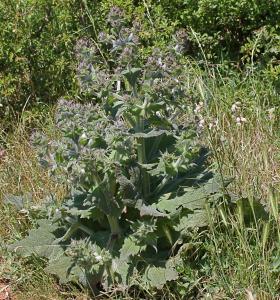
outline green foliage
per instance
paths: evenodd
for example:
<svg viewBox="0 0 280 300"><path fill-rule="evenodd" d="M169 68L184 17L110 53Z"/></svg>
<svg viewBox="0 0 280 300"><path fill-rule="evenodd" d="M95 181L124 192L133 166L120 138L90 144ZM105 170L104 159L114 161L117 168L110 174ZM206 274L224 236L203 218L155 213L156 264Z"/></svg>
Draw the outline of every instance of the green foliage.
<svg viewBox="0 0 280 300"><path fill-rule="evenodd" d="M117 5L125 11L125 19L131 24L136 21L142 24L139 36L144 45L140 51L142 56L147 57L151 52L154 45L164 49L176 28L184 28L188 34L185 44L185 53L192 56L216 61L221 57L225 60L239 60L241 57L243 62L252 61L252 54L254 61L259 61L264 65L274 63L279 60L278 40L279 34L279 1L275 0L266 3L254 0L224 1L192 1L181 0L177 1L126 1L120 0L84 1L70 0L63 1L43 0L21 0L9 1L3 0L0 4L0 37L1 41L0 50L0 117L8 119L35 105L38 107L41 103L54 103L57 98L66 95L75 96L77 92L77 85L74 79L76 63L74 52L74 44L78 37L86 36L96 43L99 30L106 30L107 24L107 13L112 6ZM276 82L279 70L274 67L270 74ZM202 48L206 56L202 55Z"/></svg>
<svg viewBox="0 0 280 300"><path fill-rule="evenodd" d="M280 37L279 30L279 26L273 26L275 27L268 26L264 26L257 30L252 38L248 38L247 42L241 50L243 55L243 60L247 60L249 63L253 63L256 61L265 65L269 63L276 65L279 58L280 50L279 41Z"/></svg>
<svg viewBox="0 0 280 300"><path fill-rule="evenodd" d="M43 102L46 103L51 102L60 95L72 90L73 66L71 62L71 49L77 28L77 20L80 15L74 13L75 2L71 0L67 1L52 1L48 0L28 1L19 1L1 1L0 8L0 32L1 37L0 56L1 73L0 74L0 89L1 117L8 116L22 110L31 104Z"/></svg>
<svg viewBox="0 0 280 300"><path fill-rule="evenodd" d="M196 45L198 39L208 59L219 58L221 57L233 59L239 58L239 53L240 49L246 42L247 38L253 38L255 30L261 29L264 26L274 27L279 24L280 16L280 3L276 0L265 2L254 0L240 0L236 1L230 0L204 0L200 1L192 0L183 0L179 1L160 1L160 5L162 6L165 13L169 15L170 19L176 20L179 25L184 27L191 28L196 32L196 37L191 37L191 39Z"/></svg>
<svg viewBox="0 0 280 300"><path fill-rule="evenodd" d="M77 73L82 92L94 98L95 104L81 104L61 99L58 104L56 114L56 124L61 134L56 140L50 141L39 134L32 138L39 148L41 163L49 168L52 175L68 186L68 194L62 205L56 206L54 201L44 205L40 214L45 216L26 238L12 245L13 249L24 255L37 254L48 258L49 263L46 270L59 276L63 283L67 280L81 281L89 286L94 294L100 282L104 289L109 290L117 286L124 288L139 284L160 289L166 282L178 279L177 267L180 256L177 251L193 230L207 225L207 214L224 196L225 183L205 168L206 153L195 142L195 132L191 123L179 121L186 95L183 69L180 63L181 53L184 49L184 35L180 34L163 53L156 48L144 63L139 57L138 23L128 30L121 10L114 6L109 13L108 22L112 27L98 35L98 43L92 43L85 39L77 41L76 51L80 61Z"/></svg>
<svg viewBox="0 0 280 300"><path fill-rule="evenodd" d="M253 32L252 36L247 38L246 42L241 48L242 62L247 65L251 65L251 67L254 71L257 70L263 72L268 81L273 84L277 93L279 93L280 87L279 73L280 73L279 63L280 55L280 33L279 26L277 25L275 26L264 26Z"/></svg>
<svg viewBox="0 0 280 300"><path fill-rule="evenodd" d="M21 112L35 105L37 106L43 103L53 103L63 95L72 95L76 93L77 87L74 79L76 64L74 53L74 43L78 37L86 35L96 40L96 31L105 28L107 24L106 14L113 4L120 4L126 11L128 20L133 20L135 15L144 15L144 8L140 5L137 9L132 1L95 1L91 2L71 0L61 1L46 0L10 1L3 0L0 4L0 37L1 41L0 50L0 116L7 119L16 116ZM151 39L154 35L146 24L142 35L146 40Z"/></svg>

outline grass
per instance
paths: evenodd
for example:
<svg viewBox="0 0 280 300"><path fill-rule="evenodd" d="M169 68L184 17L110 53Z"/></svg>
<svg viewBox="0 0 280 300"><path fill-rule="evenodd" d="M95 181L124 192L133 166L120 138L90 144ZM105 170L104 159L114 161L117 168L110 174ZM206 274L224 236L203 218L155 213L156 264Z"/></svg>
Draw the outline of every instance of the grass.
<svg viewBox="0 0 280 300"><path fill-rule="evenodd" d="M221 76L223 66L217 66L199 75L195 67L190 74L192 97L203 103L203 107L197 114L197 118L204 120L204 127L202 137L205 143L212 149L213 161L219 164L222 173L226 176L234 178L234 182L231 186L234 192L245 197L252 196L264 202L272 188L280 189L280 157L279 153L280 137L280 113L279 96L270 82L263 75L247 75L243 73L231 71ZM245 118L243 123L236 122L239 117ZM238 102L238 109L232 110Z"/></svg>
<svg viewBox="0 0 280 300"><path fill-rule="evenodd" d="M196 299L200 297L204 299L274 299L280 295L279 284L279 270L277 266L277 260L279 253L279 235L278 208L280 184L279 135L279 109L278 96L271 85L262 78L253 74L243 79L242 74L232 73L221 75L219 68L210 69L205 74L193 66L189 70L189 79L186 83L189 87L191 96L194 102L203 101L204 105L197 117L206 120L200 137L213 150L212 163L216 164L224 176L235 178L230 190L243 201L259 201L270 213L267 220L257 221L253 218L248 223L243 205L235 212L222 210L212 217L213 222L203 239L199 233L193 233L191 250L188 250L184 263L180 268L181 276L175 287L168 287L157 294L132 290L126 294L103 295L103 298L122 299ZM41 202L48 193L53 193L61 197L64 190L50 179L45 171L39 167L34 151L29 143L30 123L34 127L34 119L39 119L32 114L25 114L13 134L0 136L5 143L5 150L0 159L0 242L6 244L22 236L32 224L32 218L24 212L18 212L3 204L5 194L18 194L31 193L34 204ZM15 257L2 248L0 278L7 279L18 299L87 299L87 295L75 287L61 287L54 278L44 273L44 261L32 258L32 262ZM35 127L42 128L50 135L55 134L51 113L44 117L44 121L36 122ZM237 102L241 102L239 110L234 112L231 107ZM247 121L239 125L236 118L242 115ZM276 107L273 116L267 109ZM215 125L209 129L210 123Z"/></svg>
<svg viewBox="0 0 280 300"><path fill-rule="evenodd" d="M210 142L215 152L216 158L220 163L226 176L231 176L235 178L233 187L235 192L245 197L253 197L265 202L269 193L272 188L276 189L280 187L279 130L279 116L276 109L273 115L269 113L268 108L270 102L270 107L274 107L272 103L277 103L278 95L273 93L273 88L268 86L267 95L262 90L262 83L261 79L252 77L243 83L233 85L225 81L223 89L227 92L216 91L213 98L215 102L212 113L217 116L219 121L218 126L210 136ZM240 111L233 113L231 108L238 100L241 104ZM239 116L243 116L247 120L240 125L235 121Z"/></svg>
<svg viewBox="0 0 280 300"><path fill-rule="evenodd" d="M273 86L262 77L252 74L245 79L240 78L238 74L233 73L228 76L221 77L218 68L211 73L208 72L207 77L199 76L197 83L197 93L201 93L204 101L212 104L203 110L200 117L205 119L205 133L203 137L213 152L213 162L217 165L224 177L235 178L229 189L245 203L248 198L251 203L255 201L262 204L265 209L270 212L269 220L259 223L255 221L248 224L244 221L244 210L238 210L235 214L229 213L226 217L227 227L222 221L212 225L207 243L208 251L207 267L212 271L206 271L207 283L207 288L214 291L210 299L274 299L279 296L278 284L280 279L278 270L272 270L273 259L279 255L279 227L278 206L280 194L280 150L279 95L275 92ZM237 117L242 116L247 120L241 124L237 124ZM214 120L218 121L211 129L206 126ZM234 111L233 105L240 102L238 111ZM271 213L276 205L275 214Z"/></svg>
<svg viewBox="0 0 280 300"><path fill-rule="evenodd" d="M0 199L4 199L6 194L17 195L22 195L30 193L32 196L32 200L35 205L41 202L45 197L51 193L58 194L62 192L61 188L54 182L50 178L44 170L39 166L36 155L30 144L29 130L28 130L23 121L11 135L2 135L1 139L6 144L0 162ZM11 218L11 213L4 211L9 208L1 207L2 214L3 226L1 226L0 233L2 237L10 237L17 227L24 225L26 221L26 217L24 216L17 215L16 219ZM1 201L0 206L4 203Z"/></svg>
<svg viewBox="0 0 280 300"><path fill-rule="evenodd" d="M277 233L271 228L276 225L275 221L268 224L270 230L266 241L264 238L264 232L267 228L264 222L250 225L244 226L237 217L232 215L227 218L228 223L226 227L220 223L210 231L208 246L210 253L210 262L208 262L211 267L210 283L207 285L216 287L219 282L219 291L223 293L223 299L244 299L245 295L250 291L256 295L269 295L273 299L279 295L278 285L280 278L279 273L273 271L273 261L277 251Z"/></svg>
<svg viewBox="0 0 280 300"><path fill-rule="evenodd" d="M66 299L61 296L62 292L55 279L47 275L43 270L43 261L37 260L28 261L16 258L1 247L1 244L7 244L20 237L26 233L26 230L32 226L32 218L25 211L18 211L8 206L4 205L3 200L6 194L21 195L31 192L33 205L40 203L49 193L54 193L59 196L63 193L63 189L50 179L45 172L39 165L35 154L29 142L29 127L26 122L22 120L13 133L8 136L3 134L0 139L5 142L5 149L0 161L0 217L1 221L0 234L0 255L1 261L0 274L0 278L8 280L9 284L12 286L13 294L17 299Z"/></svg>

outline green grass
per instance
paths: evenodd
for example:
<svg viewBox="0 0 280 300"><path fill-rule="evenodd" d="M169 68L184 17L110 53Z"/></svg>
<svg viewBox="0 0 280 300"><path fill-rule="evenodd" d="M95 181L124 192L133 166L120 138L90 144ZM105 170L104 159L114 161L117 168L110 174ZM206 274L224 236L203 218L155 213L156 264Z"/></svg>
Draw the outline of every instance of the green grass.
<svg viewBox="0 0 280 300"><path fill-rule="evenodd" d="M279 138L279 99L272 85L264 77L252 74L244 79L244 74L233 72L226 72L216 67L204 72L191 62L188 67L190 98L196 103L203 100L204 106L199 117L205 119L205 125L200 137L203 143L208 145L212 152L211 162L215 164L225 177L231 177L235 179L228 189L241 199L257 200L270 212L268 221L246 220L244 210L240 208L236 212L225 210L218 210L216 216L210 216L212 221L210 228L205 233L194 232L189 247L186 251L184 261L180 267L181 277L175 285L171 285L159 292L131 290L124 294L117 291L110 295L102 295L102 299L248 299L274 299L280 295L279 282L280 269L276 267L279 254L279 235L280 231L278 209L280 181ZM34 152L29 142L30 127L44 128L48 135L56 134L51 113L45 115L37 123L38 117L34 112L25 114L12 134L6 135L2 134L1 139L5 145L5 152L0 161L0 242L7 244L25 234L27 229L32 226L32 218L24 212L18 212L3 204L4 195L8 193L13 194L32 193L34 204L41 202L48 193L53 193L61 198L63 194L63 188L51 180L39 166ZM87 299L85 292L76 287L69 287L60 286L56 279L44 273L44 261L34 258L27 260L20 259L9 253L2 247L0 251L1 262L0 277L8 280L17 299ZM242 125L238 125L236 119L237 115L232 112L232 104L241 102L242 109L237 113L247 119ZM274 116L269 115L268 109L275 107ZM217 118L216 125L209 130L209 124L214 122Z"/></svg>
<svg viewBox="0 0 280 300"><path fill-rule="evenodd" d="M273 271L273 265L274 257L278 251L278 237L274 227L277 223L270 221L267 228L265 222L244 226L236 216L231 216L227 219L228 223L226 227L220 224L211 228L209 239L207 244L210 258L208 263L211 268L211 272L209 275L210 282L208 284L208 288L212 286L215 288L219 287L219 291L224 295L224 299L244 299L245 294L250 290L256 295L267 294L275 298L279 293L278 283L280 279L279 273ZM267 238L263 238L267 233Z"/></svg>
<svg viewBox="0 0 280 300"><path fill-rule="evenodd" d="M194 72L195 79L190 71L190 81L194 83L190 88L194 97L209 105L203 107L200 113L205 122L204 129L202 136L212 150L214 160L220 167L225 176L234 177L233 190L237 193L244 196L253 196L260 200L264 201L272 187L280 189L280 158L279 154L280 134L279 128L280 120L279 115L280 109L279 96L272 84L265 77L260 74L256 75L252 74L245 77L245 73L230 71L225 73L222 66L217 66L198 76L196 69ZM236 102L240 102L240 110L233 113L231 108ZM239 117L243 117L247 120L239 126L236 120ZM208 126L211 122L214 126L210 130ZM218 124L214 124L216 120Z"/></svg>

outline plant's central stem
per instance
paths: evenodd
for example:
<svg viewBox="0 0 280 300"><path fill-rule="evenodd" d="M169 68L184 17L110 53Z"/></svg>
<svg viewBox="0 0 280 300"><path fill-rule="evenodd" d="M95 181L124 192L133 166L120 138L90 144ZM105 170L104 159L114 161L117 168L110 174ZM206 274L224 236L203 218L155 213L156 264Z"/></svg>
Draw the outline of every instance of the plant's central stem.
<svg viewBox="0 0 280 300"><path fill-rule="evenodd" d="M118 239L120 237L121 233L121 229L119 225L119 221L117 217L115 216L107 215L107 218L110 226L111 234L110 240L109 243L109 248L112 248L114 244L114 241ZM109 207L112 201L112 197L110 191L106 191L101 190L103 201L106 201ZM93 174L95 182L96 185L100 185L102 181L96 172L93 172Z"/></svg>
<svg viewBox="0 0 280 300"><path fill-rule="evenodd" d="M111 231L111 233L112 235L117 237L118 238L121 233L121 229L120 228L118 219L116 217L108 216L107 216Z"/></svg>
<svg viewBox="0 0 280 300"><path fill-rule="evenodd" d="M121 234L121 228L120 228L118 219L116 217L108 216L107 217L108 221L110 226L111 232L110 238L107 245L107 249L110 251L113 250L115 242L120 238Z"/></svg>
<svg viewBox="0 0 280 300"><path fill-rule="evenodd" d="M143 138L137 138L137 146L138 162L141 164L146 164L147 162L146 152L145 145L145 139ZM143 190L142 190L144 198L145 199L149 196L150 192L150 181L149 174L142 168L141 172L142 172L143 186ZM144 118L140 116L139 116L137 120L137 132L144 132Z"/></svg>

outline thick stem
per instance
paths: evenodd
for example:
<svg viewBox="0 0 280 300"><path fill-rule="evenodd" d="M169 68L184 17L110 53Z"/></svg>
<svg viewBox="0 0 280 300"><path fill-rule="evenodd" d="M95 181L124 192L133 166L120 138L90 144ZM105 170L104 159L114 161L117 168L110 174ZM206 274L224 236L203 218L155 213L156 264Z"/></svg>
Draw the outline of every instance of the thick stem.
<svg viewBox="0 0 280 300"><path fill-rule="evenodd" d="M143 194L145 199L149 196L150 192L150 179L149 175L146 170L142 169L143 179ZM139 151L138 150L138 155L140 155L139 163L144 164L146 164L147 163L145 149L145 143L144 138L141 138L139 142L140 142Z"/></svg>
<svg viewBox="0 0 280 300"><path fill-rule="evenodd" d="M111 232L112 235L115 236L119 237L120 233L121 235L121 230L119 225L119 221L118 221L117 217L109 216L107 216L108 221L110 226Z"/></svg>
<svg viewBox="0 0 280 300"><path fill-rule="evenodd" d="M147 162L146 152L145 145L145 139L143 138L137 138L137 146L138 162L141 164L146 164ZM142 171L143 186L143 190L142 190L144 198L145 199L149 196L150 192L150 178L148 173L142 168L141 173ZM137 119L137 123L136 128L137 132L144 132L144 121L143 117L139 116Z"/></svg>
<svg viewBox="0 0 280 300"><path fill-rule="evenodd" d="M159 137L155 137L155 139L153 143L152 147L148 155L149 160L151 160L154 156L158 150L160 143L162 140L162 136L157 136Z"/></svg>
<svg viewBox="0 0 280 300"><path fill-rule="evenodd" d="M121 234L121 229L119 225L119 222L117 218L112 216L107 216L108 221L110 226L111 232L111 234L107 244L107 247L105 248L111 252L113 249L116 241L120 238Z"/></svg>
<svg viewBox="0 0 280 300"><path fill-rule="evenodd" d="M160 193L162 190L172 177L170 175L166 175L161 182L157 187L155 191L156 194Z"/></svg>
<svg viewBox="0 0 280 300"><path fill-rule="evenodd" d="M121 230L119 224L118 218L113 216L107 215L107 218L110 226L111 234L110 240L108 242L109 245L111 245L113 240L115 240L119 238L121 234ZM104 201L106 201L110 206L111 198L112 196L110 191L101 191L102 197ZM95 182L96 185L101 184L101 180L97 173L93 173Z"/></svg>
<svg viewBox="0 0 280 300"><path fill-rule="evenodd" d="M147 162L146 152L145 145L145 139L143 138L138 138L136 139L137 143L137 148L138 162L141 164L146 164ZM148 173L142 167L141 171L143 182L143 187L142 191L144 199L147 199L150 193L150 178ZM136 117L136 121L135 128L137 133L142 133L144 132L145 108L147 104L146 98L143 104L143 111L140 115ZM132 86L132 92L134 97L136 98L138 97L136 84L135 84L133 85ZM131 70L131 65L127 67Z"/></svg>

